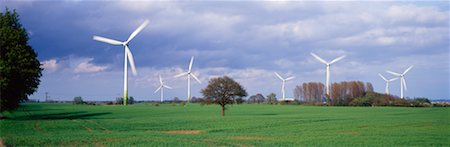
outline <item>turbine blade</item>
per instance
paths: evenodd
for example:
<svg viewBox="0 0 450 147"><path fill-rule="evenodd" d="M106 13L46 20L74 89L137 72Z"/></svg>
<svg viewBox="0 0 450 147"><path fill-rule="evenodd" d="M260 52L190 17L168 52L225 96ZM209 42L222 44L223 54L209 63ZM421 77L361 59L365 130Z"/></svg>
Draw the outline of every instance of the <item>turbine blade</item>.
<svg viewBox="0 0 450 147"><path fill-rule="evenodd" d="M162 87L162 85L158 87L154 92L155 93L159 91Z"/></svg>
<svg viewBox="0 0 450 147"><path fill-rule="evenodd" d="M403 72L403 75L407 73L409 70L413 68L413 65L410 66L410 67Z"/></svg>
<svg viewBox="0 0 450 147"><path fill-rule="evenodd" d="M149 21L147 20L137 28L129 37L126 42L128 43L129 42L141 31L148 25Z"/></svg>
<svg viewBox="0 0 450 147"><path fill-rule="evenodd" d="M163 82L161 75L159 75L160 84L161 84L162 86Z"/></svg>
<svg viewBox="0 0 450 147"><path fill-rule="evenodd" d="M401 80L402 80L405 90L406 92L407 90L407 88L406 81L403 77Z"/></svg>
<svg viewBox="0 0 450 147"><path fill-rule="evenodd" d="M388 73L392 74L396 76L401 76L401 74L390 71L385 71Z"/></svg>
<svg viewBox="0 0 450 147"><path fill-rule="evenodd" d="M274 72L279 79L283 81L284 79L276 72Z"/></svg>
<svg viewBox="0 0 450 147"><path fill-rule="evenodd" d="M184 72L179 74L175 76L173 77L176 78L189 74L186 72Z"/></svg>
<svg viewBox="0 0 450 147"><path fill-rule="evenodd" d="M380 74L378 74L383 80L388 81L385 77Z"/></svg>
<svg viewBox="0 0 450 147"><path fill-rule="evenodd" d="M129 48L127 47L129 46L125 46L126 52L128 53L126 53L128 57L128 58L131 68L133 75L135 76L137 75L137 71L136 70L133 56Z"/></svg>
<svg viewBox="0 0 450 147"><path fill-rule="evenodd" d="M194 59L194 56L192 56L190 62L188 70L189 74L191 71Z"/></svg>
<svg viewBox="0 0 450 147"><path fill-rule="evenodd" d="M325 64L328 64L328 62L326 62L326 61L315 54L311 52L310 54L314 57L321 62Z"/></svg>
<svg viewBox="0 0 450 147"><path fill-rule="evenodd" d="M193 74L190 75L199 83L201 83L201 81Z"/></svg>
<svg viewBox="0 0 450 147"><path fill-rule="evenodd" d="M389 82L394 81L398 79L398 77L394 78L388 80Z"/></svg>
<svg viewBox="0 0 450 147"><path fill-rule="evenodd" d="M291 80L295 78L295 76L291 76L293 77L290 77L284 80L287 80L285 81Z"/></svg>
<svg viewBox="0 0 450 147"><path fill-rule="evenodd" d="M342 56L341 56L331 61L330 64L332 64L336 62L341 60L347 56L344 55Z"/></svg>
<svg viewBox="0 0 450 147"><path fill-rule="evenodd" d="M116 40L115 40L99 36L93 36L93 40L94 40L110 44L115 45L121 45L124 43Z"/></svg>
<svg viewBox="0 0 450 147"><path fill-rule="evenodd" d="M163 85L164 87L170 89L174 89L172 87L165 85Z"/></svg>

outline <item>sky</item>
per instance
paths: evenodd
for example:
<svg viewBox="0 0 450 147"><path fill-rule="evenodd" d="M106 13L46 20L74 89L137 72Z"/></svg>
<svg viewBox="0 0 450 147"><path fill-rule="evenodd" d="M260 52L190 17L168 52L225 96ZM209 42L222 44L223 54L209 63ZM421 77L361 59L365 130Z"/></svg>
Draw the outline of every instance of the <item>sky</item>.
<svg viewBox="0 0 450 147"><path fill-rule="evenodd" d="M384 92L385 82L377 75L380 73L389 78L393 78L386 70L402 73L408 66L415 65L406 75L407 90L404 95L411 98L418 97L426 97L432 99L450 99L449 18L449 1L408 2L401 1L381 2L359 1L344 2L330 1L298 1L294 2L278 1L248 1L244 2L204 1L172 1L168 2L154 1L86 1L80 0L58 1L18 1L0 0L0 8L2 12L7 8L14 9L19 13L21 23L27 30L30 38L29 43L35 50L44 70L38 90L28 98L44 100L46 91L51 100L71 100L76 96L82 96L84 100L112 100L123 95L123 78L124 50L122 46L115 46L93 40L92 36L97 35L123 41L145 20L149 20L149 25L129 43L139 75L133 76L129 68L129 95L138 100L159 100L160 94L154 92L159 85L158 75L162 75L167 84L174 89L165 90L165 99L181 98L187 99L187 82L185 78L174 78L174 76L187 70L191 56L195 56L193 72L203 83L191 82L193 96L201 97L201 89L206 87L210 78L227 75L243 85L250 96L259 93L266 95L272 92L281 98L281 82L273 72L279 72L283 77L296 76L295 79L286 83L286 97L293 97L293 88L305 82L325 82L325 66L310 55L311 51L328 61L346 54L344 59L331 65L331 82L358 80L372 83L376 92ZM400 95L400 80L390 83L390 94Z"/></svg>

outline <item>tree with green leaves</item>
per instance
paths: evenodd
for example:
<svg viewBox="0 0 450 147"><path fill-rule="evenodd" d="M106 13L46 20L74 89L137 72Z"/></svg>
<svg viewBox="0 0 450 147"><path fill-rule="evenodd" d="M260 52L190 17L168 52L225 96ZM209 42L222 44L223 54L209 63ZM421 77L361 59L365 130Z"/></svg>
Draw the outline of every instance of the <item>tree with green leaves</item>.
<svg viewBox="0 0 450 147"><path fill-rule="evenodd" d="M212 99L214 104L215 103L219 105L220 105L222 109L221 114L223 116L225 115L225 111L227 103L228 104L233 104L234 100L237 98L243 97L247 96L247 93L245 89L237 82L227 76L223 76L225 77L219 77L210 79L208 86L201 91L201 92L205 98Z"/></svg>
<svg viewBox="0 0 450 147"><path fill-rule="evenodd" d="M266 99L265 98L262 94L258 93L257 94L250 96L248 100L249 103L255 103L259 104L265 102Z"/></svg>
<svg viewBox="0 0 450 147"><path fill-rule="evenodd" d="M276 94L274 93L270 93L270 94L266 96L267 102L269 104L276 104L277 102Z"/></svg>
<svg viewBox="0 0 450 147"><path fill-rule="evenodd" d="M85 104L85 103L82 98L81 96L76 96L78 97L74 97L73 102L75 104Z"/></svg>
<svg viewBox="0 0 450 147"><path fill-rule="evenodd" d="M40 67L40 63L37 58L37 54L28 43L29 38L26 29L22 27L19 21L19 16L14 9L12 12L6 8L5 12L0 12L0 90L0 112L12 110L16 109L19 105L20 102L27 100L29 95L33 94L37 89L40 82L41 73L43 69Z"/></svg>

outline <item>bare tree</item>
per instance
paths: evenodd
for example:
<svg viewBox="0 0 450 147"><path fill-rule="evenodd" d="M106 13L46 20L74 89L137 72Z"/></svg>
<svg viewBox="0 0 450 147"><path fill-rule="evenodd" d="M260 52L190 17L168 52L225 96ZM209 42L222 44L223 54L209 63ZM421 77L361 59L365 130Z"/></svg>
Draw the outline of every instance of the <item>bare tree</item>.
<svg viewBox="0 0 450 147"><path fill-rule="evenodd" d="M373 85L369 82L367 82L366 85L366 92L374 92Z"/></svg>
<svg viewBox="0 0 450 147"><path fill-rule="evenodd" d="M243 87L237 82L230 78L226 76L222 77L214 78L210 79L208 86L201 91L201 92L205 98L209 98L213 100L213 103L219 104L222 108L222 109L221 113L223 117L225 114L226 105L229 104L233 104L235 98L248 96L247 95L247 93Z"/></svg>
<svg viewBox="0 0 450 147"><path fill-rule="evenodd" d="M325 95L325 88L324 84L320 83L312 82L308 82L310 83L304 83L301 85L297 85L294 91L294 93L295 97L307 103L315 103L322 102L322 99Z"/></svg>

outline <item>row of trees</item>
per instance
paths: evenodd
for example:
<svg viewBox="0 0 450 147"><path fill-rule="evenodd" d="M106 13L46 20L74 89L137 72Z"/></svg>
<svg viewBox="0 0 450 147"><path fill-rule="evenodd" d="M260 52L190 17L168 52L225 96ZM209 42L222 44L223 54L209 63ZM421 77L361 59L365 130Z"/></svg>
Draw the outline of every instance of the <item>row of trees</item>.
<svg viewBox="0 0 450 147"><path fill-rule="evenodd" d="M277 102L276 94L275 93L271 93L265 97L262 94L258 93L258 94L251 96L248 98L247 103L255 103L259 104L263 103L272 104L278 103Z"/></svg>
<svg viewBox="0 0 450 147"><path fill-rule="evenodd" d="M95 102L90 102L84 101L82 97L80 96L76 96L78 97L74 97L72 102L74 103L72 104L84 104L95 105ZM118 97L114 100L116 101L111 101L105 104L111 105L113 104L118 105L122 105L123 103L123 99L122 97ZM134 97L130 96L131 97L127 98L127 104L134 104L135 102Z"/></svg>
<svg viewBox="0 0 450 147"><path fill-rule="evenodd" d="M313 104L320 104L326 101L328 105L347 105L355 98L364 96L368 92L373 92L373 87L371 83L365 83L361 81L345 81L338 83L333 83L330 88L330 95L326 95L325 89L326 89L324 84L318 82L314 82L304 83L301 85L297 85L294 91L294 96L297 100L302 101L306 103Z"/></svg>

